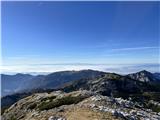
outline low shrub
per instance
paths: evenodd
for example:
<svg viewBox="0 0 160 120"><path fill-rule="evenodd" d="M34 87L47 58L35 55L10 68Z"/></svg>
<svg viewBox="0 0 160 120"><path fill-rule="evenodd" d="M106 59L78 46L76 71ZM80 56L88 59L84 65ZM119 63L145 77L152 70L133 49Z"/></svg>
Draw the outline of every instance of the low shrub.
<svg viewBox="0 0 160 120"><path fill-rule="evenodd" d="M149 103L144 106L149 109L150 109L154 112L160 112L160 106L152 104L153 103Z"/></svg>
<svg viewBox="0 0 160 120"><path fill-rule="evenodd" d="M28 108L28 109L32 109L36 108L37 104L35 103L33 103L29 105Z"/></svg>
<svg viewBox="0 0 160 120"><path fill-rule="evenodd" d="M76 104L77 103L81 101L82 99L83 101L83 97L79 96L66 96L61 98L48 102L43 102L38 106L39 110L47 110L57 107L64 105Z"/></svg>

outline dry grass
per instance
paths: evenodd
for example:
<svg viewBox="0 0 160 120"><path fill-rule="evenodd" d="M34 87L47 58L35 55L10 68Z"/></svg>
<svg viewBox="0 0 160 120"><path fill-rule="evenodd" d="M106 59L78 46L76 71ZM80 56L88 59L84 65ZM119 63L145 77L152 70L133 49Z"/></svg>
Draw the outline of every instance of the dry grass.
<svg viewBox="0 0 160 120"><path fill-rule="evenodd" d="M85 108L75 108L71 110L70 110L65 113L65 115L67 119L68 120L119 120L115 118L109 113L106 113L93 111L89 109Z"/></svg>

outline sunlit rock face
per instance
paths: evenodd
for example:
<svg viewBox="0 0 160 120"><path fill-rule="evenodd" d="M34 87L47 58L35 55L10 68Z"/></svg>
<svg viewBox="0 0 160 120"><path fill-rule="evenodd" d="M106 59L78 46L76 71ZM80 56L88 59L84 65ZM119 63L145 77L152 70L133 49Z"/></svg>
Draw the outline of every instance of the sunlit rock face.
<svg viewBox="0 0 160 120"><path fill-rule="evenodd" d="M152 82L159 81L160 78L158 78L158 75L156 76L153 74L145 70L135 73L127 75L130 77L130 78L144 82Z"/></svg>

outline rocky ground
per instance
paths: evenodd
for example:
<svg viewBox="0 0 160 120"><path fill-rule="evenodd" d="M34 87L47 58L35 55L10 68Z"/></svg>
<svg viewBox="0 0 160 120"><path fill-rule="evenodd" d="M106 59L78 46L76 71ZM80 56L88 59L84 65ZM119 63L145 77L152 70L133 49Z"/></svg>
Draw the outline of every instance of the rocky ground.
<svg viewBox="0 0 160 120"><path fill-rule="evenodd" d="M59 91L48 93L42 93L34 94L19 101L12 105L10 108L6 109L2 116L2 120L160 120L160 113L156 112L154 112L150 109L146 109L137 103L135 103L130 100L125 100L121 98L114 98L100 95L93 92L88 91L84 90L79 90L81 91L69 92L71 93L66 93ZM158 102L150 101L156 105L160 105Z"/></svg>

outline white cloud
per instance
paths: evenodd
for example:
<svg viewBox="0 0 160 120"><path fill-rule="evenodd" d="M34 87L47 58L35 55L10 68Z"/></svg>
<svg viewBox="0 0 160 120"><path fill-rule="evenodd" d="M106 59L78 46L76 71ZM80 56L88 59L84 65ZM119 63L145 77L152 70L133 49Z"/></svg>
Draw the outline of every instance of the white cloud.
<svg viewBox="0 0 160 120"><path fill-rule="evenodd" d="M134 47L126 48L122 48L112 49L112 51L129 51L136 50L140 50L153 49L159 49L159 47L153 46L151 47Z"/></svg>

